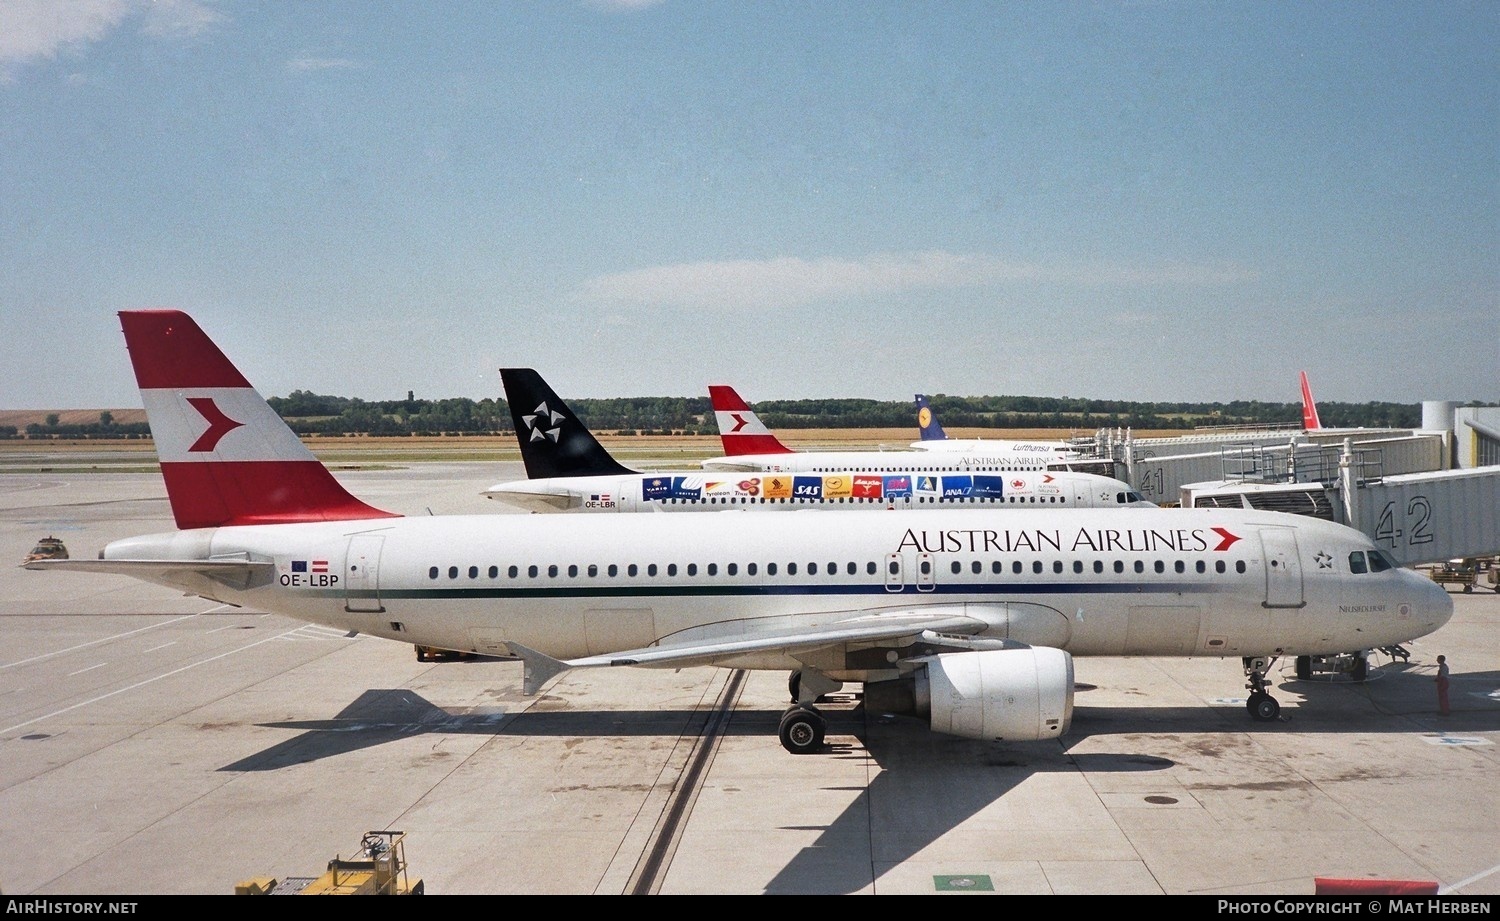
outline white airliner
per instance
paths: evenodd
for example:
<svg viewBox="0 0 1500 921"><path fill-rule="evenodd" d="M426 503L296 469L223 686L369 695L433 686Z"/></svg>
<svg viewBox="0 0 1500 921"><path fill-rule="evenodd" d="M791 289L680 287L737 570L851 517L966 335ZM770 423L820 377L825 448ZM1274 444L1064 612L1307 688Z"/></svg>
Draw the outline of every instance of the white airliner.
<svg viewBox="0 0 1500 921"><path fill-rule="evenodd" d="M796 451L786 446L770 431L733 388L725 385L710 385L710 396L725 455L701 461L701 467L710 470L791 473L833 472L900 473L916 464L929 465L943 472L1008 473L1022 471L1043 471L1067 461L1050 450L1008 450L1003 442L971 450L960 449L938 453L917 449L869 451Z"/></svg>
<svg viewBox="0 0 1500 921"><path fill-rule="evenodd" d="M1051 455L1056 461L1082 457L1085 453L1081 447L1069 442L1030 440L982 439L950 439L941 425L926 395L915 394L920 440L911 443L911 447L926 450L978 452L999 452L1034 455Z"/></svg>
<svg viewBox="0 0 1500 921"><path fill-rule="evenodd" d="M929 507L1054 509L1062 507L1113 508L1131 505L1154 506L1122 480L1092 474L1061 471L1019 471L1002 474L940 472L929 454L910 454L908 466L898 473L840 471L802 474L697 473L686 471L639 472L621 465L533 368L503 368L500 372L528 478L494 485L482 494L534 512L599 512L845 509L905 510Z"/></svg>
<svg viewBox="0 0 1500 921"><path fill-rule="evenodd" d="M1396 566L1359 531L1320 519L1244 509L938 510L891 515L828 511L788 515L489 515L400 517L371 507L348 495L186 313L157 310L120 313L178 530L112 541L93 559L41 560L25 566L124 574L210 599L412 644L522 658L524 692L536 693L570 667L712 667L786 670L793 701L778 725L782 745L796 754L821 749L826 725L814 702L847 682L862 682L867 709L925 717L935 732L1009 742L1058 738L1068 730L1073 712L1073 656L1238 656L1249 677L1247 709L1257 719L1275 719L1280 707L1267 691L1266 670L1281 655L1328 654L1400 644L1437 630L1451 618L1452 602L1442 585Z"/></svg>

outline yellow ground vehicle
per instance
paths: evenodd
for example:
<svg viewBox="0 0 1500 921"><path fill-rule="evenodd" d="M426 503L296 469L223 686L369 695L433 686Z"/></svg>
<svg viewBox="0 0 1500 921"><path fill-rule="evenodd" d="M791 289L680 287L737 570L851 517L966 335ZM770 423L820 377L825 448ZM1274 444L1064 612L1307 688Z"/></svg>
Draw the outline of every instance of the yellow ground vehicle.
<svg viewBox="0 0 1500 921"><path fill-rule="evenodd" d="M1454 559L1433 567L1429 574L1435 583L1460 585L1464 593L1471 593L1480 581L1488 581L1492 586L1500 582L1500 567L1494 557L1481 557L1477 558ZM1498 586L1495 591L1500 591Z"/></svg>
<svg viewBox="0 0 1500 921"><path fill-rule="evenodd" d="M69 559L69 554L65 545L61 539L52 536L48 536L40 540L27 556L23 559L22 564L38 560L55 559Z"/></svg>
<svg viewBox="0 0 1500 921"><path fill-rule="evenodd" d="M254 877L236 884L234 891L237 895L299 894L304 895L420 895L425 893L425 882L419 878L413 881L409 878L404 853L404 831L367 831L360 842L358 858L344 859L337 856L329 862L325 873L317 878L290 877L279 880L273 877Z"/></svg>

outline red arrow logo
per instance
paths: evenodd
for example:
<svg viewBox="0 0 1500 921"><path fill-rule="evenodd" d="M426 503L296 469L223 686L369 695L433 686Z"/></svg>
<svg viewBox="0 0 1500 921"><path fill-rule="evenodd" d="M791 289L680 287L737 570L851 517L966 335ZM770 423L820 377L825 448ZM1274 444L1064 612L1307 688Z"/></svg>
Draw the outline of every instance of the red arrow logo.
<svg viewBox="0 0 1500 921"><path fill-rule="evenodd" d="M187 402L195 408L209 424L209 428L188 448L189 452L212 452L219 442L227 433L245 424L229 418L219 409L211 397L187 398Z"/></svg>
<svg viewBox="0 0 1500 921"><path fill-rule="evenodd" d="M1212 527L1211 530L1218 534L1222 539L1218 546L1214 548L1215 553L1225 551L1233 544L1243 539L1220 527Z"/></svg>
<svg viewBox="0 0 1500 921"><path fill-rule="evenodd" d="M730 434L738 432L748 424L746 420L738 413L731 413L731 418L735 421L735 425Z"/></svg>

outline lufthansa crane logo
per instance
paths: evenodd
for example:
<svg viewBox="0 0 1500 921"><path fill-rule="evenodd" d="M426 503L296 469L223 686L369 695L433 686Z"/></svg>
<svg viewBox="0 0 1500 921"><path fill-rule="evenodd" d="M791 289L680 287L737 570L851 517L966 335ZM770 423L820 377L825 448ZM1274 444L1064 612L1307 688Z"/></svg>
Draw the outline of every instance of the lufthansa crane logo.
<svg viewBox="0 0 1500 921"><path fill-rule="evenodd" d="M218 408L212 397L188 397L187 401L210 425L189 448L189 452L213 452L220 440L232 430L245 424L230 418Z"/></svg>
<svg viewBox="0 0 1500 921"><path fill-rule="evenodd" d="M925 428L929 426L931 422L931 410L927 407L923 406L919 412L919 426Z"/></svg>

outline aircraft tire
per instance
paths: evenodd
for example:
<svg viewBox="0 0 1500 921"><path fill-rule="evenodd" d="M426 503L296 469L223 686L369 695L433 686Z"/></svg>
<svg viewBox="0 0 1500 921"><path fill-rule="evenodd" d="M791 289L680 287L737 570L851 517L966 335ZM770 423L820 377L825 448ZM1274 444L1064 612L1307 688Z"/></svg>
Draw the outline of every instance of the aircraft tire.
<svg viewBox="0 0 1500 921"><path fill-rule="evenodd" d="M793 670L788 677L788 688L791 704L796 705L799 701L799 697L801 678L801 670Z"/></svg>
<svg viewBox="0 0 1500 921"><path fill-rule="evenodd" d="M1280 709L1279 703L1269 695L1262 694L1252 697L1248 705L1252 717L1259 721L1266 722L1274 721L1279 717Z"/></svg>
<svg viewBox="0 0 1500 921"><path fill-rule="evenodd" d="M1358 682L1362 682L1366 680L1368 675L1368 661L1367 657L1357 654L1351 674L1352 680Z"/></svg>
<svg viewBox="0 0 1500 921"><path fill-rule="evenodd" d="M791 754L808 754L818 751L823 746L826 730L826 721L815 709L804 707L792 707L786 711L780 722L778 734L782 745Z"/></svg>
<svg viewBox="0 0 1500 921"><path fill-rule="evenodd" d="M1297 656L1295 660L1295 671L1296 677L1300 680L1307 680L1311 678L1312 672L1311 656Z"/></svg>

